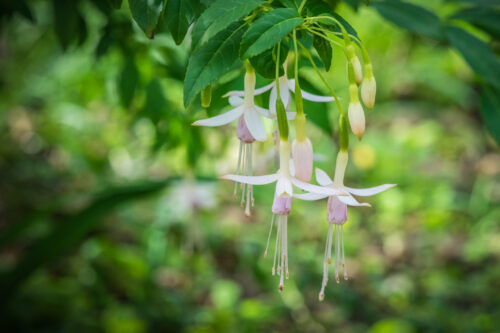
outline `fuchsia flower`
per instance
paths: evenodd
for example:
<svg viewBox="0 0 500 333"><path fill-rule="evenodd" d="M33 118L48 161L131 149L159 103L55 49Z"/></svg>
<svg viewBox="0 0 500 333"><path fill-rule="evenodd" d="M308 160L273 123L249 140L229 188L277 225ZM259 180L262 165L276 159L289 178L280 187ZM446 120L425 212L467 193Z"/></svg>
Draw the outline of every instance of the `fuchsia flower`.
<svg viewBox="0 0 500 333"><path fill-rule="evenodd" d="M230 98L229 103L236 108L222 114L214 117L196 121L192 125L199 126L207 126L211 127L224 125L238 119L237 135L240 141L237 169L235 173L250 176L253 174L252 159L253 154L252 149L252 143L257 140L260 141L267 141L267 135L260 116L270 117L269 111L254 104L255 73L252 71L247 71L245 75L245 81L243 94L244 98L242 99L238 97ZM253 190L252 185L241 183L242 192L241 203L242 207L246 200L245 215L250 216L250 207L254 205ZM235 184L234 193L236 197L238 184Z"/></svg>
<svg viewBox="0 0 500 333"><path fill-rule="evenodd" d="M291 210L292 197L294 197L293 190L293 185L312 194L327 196L341 196L347 194L343 191L335 188L318 186L306 183L295 178L290 169L290 145L288 141L281 141L280 148L280 168L277 173L260 176L226 175L221 177L222 179L231 180L241 183L251 185L264 185L276 182L275 194L272 208L273 216L267 244L265 252L266 257L270 238L275 218L277 218L277 233L273 266L272 273L280 275L279 291L283 290L284 276L288 277L287 227L287 217ZM276 270L276 257L278 257L278 265Z"/></svg>
<svg viewBox="0 0 500 333"><path fill-rule="evenodd" d="M347 205L352 206L371 206L367 203L360 203L351 195L362 196L369 196L377 194L396 185L394 184L386 184L374 187L362 189L354 189L343 185L343 180L348 159L347 152L340 151L337 156L337 160L335 172L335 176L333 181L323 170L316 168L316 181L322 186L348 193L344 196L328 196L316 193L299 194L294 197L304 200L318 200L328 197L327 210L327 218L329 226L325 248L325 252L323 264L323 278L321 290L319 296L320 301L324 299L324 290L328 281L328 266L331 262L331 253L333 233L335 230L335 277L337 282L339 282L339 264L343 267L343 278L347 280L347 273L345 263L343 232L343 226L347 220Z"/></svg>

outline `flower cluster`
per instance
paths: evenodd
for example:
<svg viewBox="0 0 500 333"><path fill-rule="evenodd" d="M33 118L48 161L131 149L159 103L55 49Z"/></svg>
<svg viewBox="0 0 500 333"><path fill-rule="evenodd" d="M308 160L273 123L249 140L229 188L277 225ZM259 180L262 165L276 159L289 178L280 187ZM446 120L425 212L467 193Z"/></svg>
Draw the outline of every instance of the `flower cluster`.
<svg viewBox="0 0 500 333"><path fill-rule="evenodd" d="M249 61L246 62L246 70L243 91L231 91L226 94L233 109L215 117L197 121L192 125L205 126L220 126L238 120L236 135L240 141L240 146L236 174L224 175L223 179L235 181L234 196L241 187L241 202L247 217L254 203L253 194L253 186L276 183L272 208L272 217L270 230L264 254L266 257L274 224L277 230L272 273L280 276L279 291L284 289L284 280L289 278L287 232L288 217L292 209L292 199L309 200L318 200L327 198L327 220L329 224L324 256L322 285L319 295L320 300L324 300L324 291L328 281L328 269L332 261L332 246L335 246L335 278L339 283L339 268L343 269L343 277L347 279L344 250L343 227L348 218L347 206L370 206L366 203L360 203L353 196L370 196L381 192L393 186L389 184L363 189L356 189L344 186L344 176L348 162L349 124L353 133L360 141L365 130L365 120L363 107L360 101L358 85L361 85L361 99L364 105L371 109L375 102L376 85L371 64L367 52L358 40L356 44L362 51L364 63L364 75L351 38L342 28L349 80L349 95L348 118L344 115L339 100L314 63L307 49L297 41L295 30L293 34L295 61L295 79L288 79L285 60L284 75L279 75L280 64L276 60L276 77L273 83L255 90L256 75ZM316 185L310 183L313 172L313 146L306 134L306 118L303 108L303 99L318 102L335 102L339 109L339 145L333 182L323 170L316 168ZM261 117L276 120L279 137L279 168L274 174L253 176L252 159L252 146L255 141L266 141L267 137ZM298 77L298 60L300 55L297 48L298 43L305 54L333 96L317 96L301 90ZM253 97L263 93L271 89L268 109L257 106ZM290 145L288 122L294 120L296 136ZM291 101L291 92L295 94L295 112L289 112ZM280 59L280 47L278 43L276 59ZM294 193L293 187L300 189L299 193ZM328 40L330 36L321 36Z"/></svg>

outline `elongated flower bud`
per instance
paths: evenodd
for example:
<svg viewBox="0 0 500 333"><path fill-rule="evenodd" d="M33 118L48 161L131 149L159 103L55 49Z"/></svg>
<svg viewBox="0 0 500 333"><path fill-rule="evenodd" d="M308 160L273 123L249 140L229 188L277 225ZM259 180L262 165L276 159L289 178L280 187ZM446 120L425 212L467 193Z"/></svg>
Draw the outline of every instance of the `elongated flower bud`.
<svg viewBox="0 0 500 333"><path fill-rule="evenodd" d="M308 183L311 179L313 170L313 148L310 141L307 137L306 139L302 141L294 140L292 147L292 153L294 166L295 170L296 178L300 180Z"/></svg>
<svg viewBox="0 0 500 333"><path fill-rule="evenodd" d="M352 131L356 135L359 140L361 140L365 130L365 118L363 109L361 104L359 101L358 93L358 89L356 85L351 84L349 88L351 97L350 103L348 109L348 116Z"/></svg>
<svg viewBox="0 0 500 333"><path fill-rule="evenodd" d="M370 109L372 109L375 103L376 93L376 81L372 71L372 65L368 63L365 67L365 72L366 74L363 80L361 88L361 95L363 103Z"/></svg>
<svg viewBox="0 0 500 333"><path fill-rule="evenodd" d="M353 69L354 75L355 80L357 85L360 85L363 79L363 76L361 64L359 59L355 52L354 46L351 44L346 47L348 60L351 64Z"/></svg>

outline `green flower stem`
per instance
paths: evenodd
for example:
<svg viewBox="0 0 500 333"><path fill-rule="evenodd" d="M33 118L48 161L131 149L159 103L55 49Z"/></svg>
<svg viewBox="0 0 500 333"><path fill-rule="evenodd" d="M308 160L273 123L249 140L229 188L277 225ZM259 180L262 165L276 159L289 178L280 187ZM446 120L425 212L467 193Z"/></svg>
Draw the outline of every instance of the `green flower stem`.
<svg viewBox="0 0 500 333"><path fill-rule="evenodd" d="M295 66L295 95L296 109L297 113L295 118L296 138L298 142L302 142L307 139L305 126L306 124L306 118L303 109L303 101L299 81L298 70L299 55L297 45L296 31L294 28L293 33L293 40L294 44L295 60L294 64Z"/></svg>
<svg viewBox="0 0 500 333"><path fill-rule="evenodd" d="M276 70L275 75L277 94L276 105L276 109L278 125L279 132L281 140L286 141L288 140L289 131L287 117L285 107L281 99L279 81L279 68L280 58L281 40L278 44L278 47L276 61Z"/></svg>
<svg viewBox="0 0 500 333"><path fill-rule="evenodd" d="M307 49L299 42L301 41L297 41L297 42L301 47L304 52L304 53L316 71L322 81L326 86L329 90L331 94L335 99L338 108L341 115L344 115L344 113L341 106L338 98L334 91L328 83L317 67L312 58L312 57Z"/></svg>

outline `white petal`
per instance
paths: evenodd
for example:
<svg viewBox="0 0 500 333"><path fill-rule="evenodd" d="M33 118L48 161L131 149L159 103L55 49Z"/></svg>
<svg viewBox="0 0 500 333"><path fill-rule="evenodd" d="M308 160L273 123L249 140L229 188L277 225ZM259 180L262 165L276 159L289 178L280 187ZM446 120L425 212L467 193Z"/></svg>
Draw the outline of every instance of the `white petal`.
<svg viewBox="0 0 500 333"><path fill-rule="evenodd" d="M276 188L276 195L280 196L285 195L292 196L293 192L292 183L291 183L289 178L285 177L279 177L277 181Z"/></svg>
<svg viewBox="0 0 500 333"><path fill-rule="evenodd" d="M244 113L244 117L246 125L247 125L248 129L254 138L259 141L265 141L267 140L267 136L261 119L257 111L253 109L246 109Z"/></svg>
<svg viewBox="0 0 500 333"><path fill-rule="evenodd" d="M316 179L318 183L319 184L323 186L327 186L333 183L333 182L326 172L325 172L321 169L316 167L315 172L316 170Z"/></svg>
<svg viewBox="0 0 500 333"><path fill-rule="evenodd" d="M240 106L236 108L224 113L214 117L209 118L196 121L191 125L198 126L208 126L212 127L217 126L221 126L229 123L237 119L242 114L244 110L243 107Z"/></svg>
<svg viewBox="0 0 500 333"><path fill-rule="evenodd" d="M280 93L281 99L287 111L290 106L291 101L291 97L288 85L288 79L285 77L281 77L279 81L280 83Z"/></svg>
<svg viewBox="0 0 500 333"><path fill-rule="evenodd" d="M234 106L238 106L243 104L243 98L236 96L231 96L230 95L229 100L230 105Z"/></svg>
<svg viewBox="0 0 500 333"><path fill-rule="evenodd" d="M346 196L337 196L338 199L344 203L351 206L366 206L370 207L371 205L367 203L362 203L358 202L355 198L350 195Z"/></svg>
<svg viewBox="0 0 500 333"><path fill-rule="evenodd" d="M320 102L326 102L335 101L334 97L328 96L320 96L309 93L301 89L302 97L307 100L311 101ZM295 93L295 81L296 80L293 79L289 80L288 85L290 90Z"/></svg>
<svg viewBox="0 0 500 333"><path fill-rule="evenodd" d="M378 186L369 188L362 189L358 189L346 187L344 187L347 191L355 195L360 196L369 196L377 194L395 186L397 185L395 184L386 184Z"/></svg>
<svg viewBox="0 0 500 333"><path fill-rule="evenodd" d="M235 181L239 183L244 183L254 185L262 185L269 184L276 181L278 177L278 175L277 174L273 174L260 176L246 176L230 174L229 175L225 175L220 178L222 179L231 180Z"/></svg>
<svg viewBox="0 0 500 333"><path fill-rule="evenodd" d="M270 91L269 104L269 108L270 114L274 117L276 117L276 106L277 94L277 90L275 86L273 86L271 92Z"/></svg>
<svg viewBox="0 0 500 333"><path fill-rule="evenodd" d="M289 120L294 120L296 116L296 112L286 112L287 118Z"/></svg>
<svg viewBox="0 0 500 333"><path fill-rule="evenodd" d="M295 177L295 168L293 159L290 159L289 164L290 175L293 177Z"/></svg>
<svg viewBox="0 0 500 333"><path fill-rule="evenodd" d="M295 193L294 198L297 198L301 200L311 201L323 199L328 197L329 196L325 195L314 193L306 193L302 194L296 194Z"/></svg>
<svg viewBox="0 0 500 333"><path fill-rule="evenodd" d="M345 195L349 195L348 193L339 189L331 187L326 187L314 185L307 183L306 183L295 178L290 178L291 182L297 187L306 191L324 195L329 196L335 195L338 196Z"/></svg>
<svg viewBox="0 0 500 333"><path fill-rule="evenodd" d="M265 86L254 90L254 96L259 95L267 91L272 88L275 84L275 81L274 81L269 84Z"/></svg>
<svg viewBox="0 0 500 333"><path fill-rule="evenodd" d="M260 106L255 106L256 109L258 113L268 118L273 118L270 115L269 110L259 107Z"/></svg>

